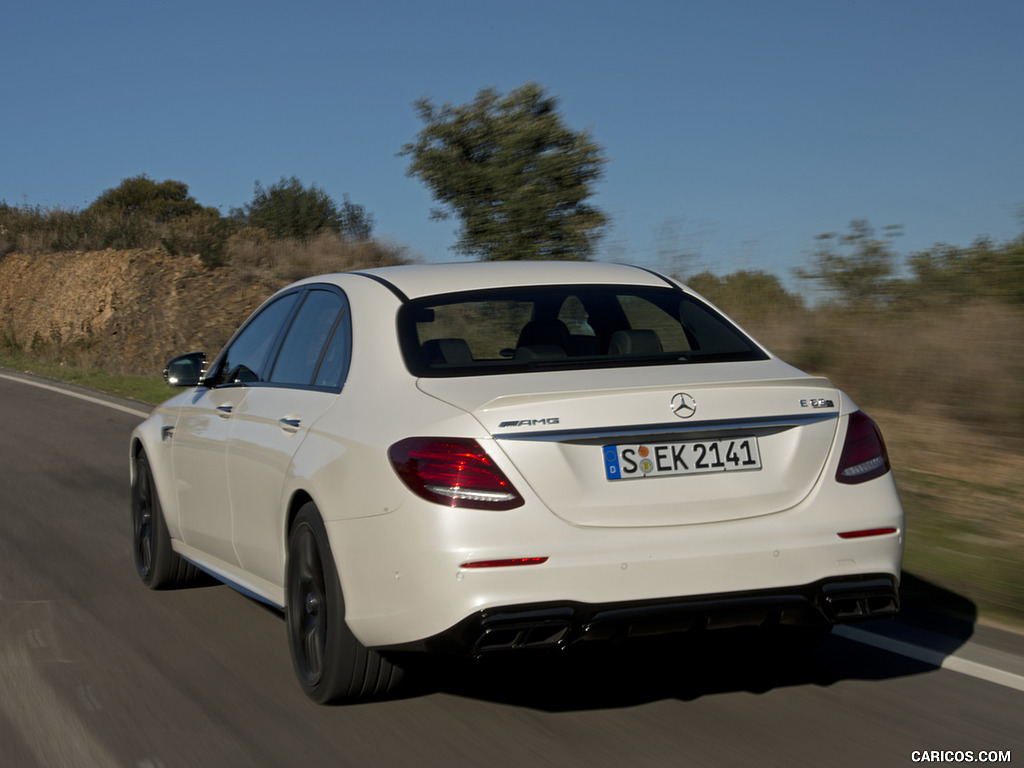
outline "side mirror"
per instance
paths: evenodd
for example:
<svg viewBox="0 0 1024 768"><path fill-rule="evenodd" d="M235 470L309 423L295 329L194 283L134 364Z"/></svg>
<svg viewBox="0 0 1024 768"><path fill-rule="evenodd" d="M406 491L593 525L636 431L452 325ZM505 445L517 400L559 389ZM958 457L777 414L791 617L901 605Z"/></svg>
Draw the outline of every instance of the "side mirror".
<svg viewBox="0 0 1024 768"><path fill-rule="evenodd" d="M205 352L193 352L172 358L166 365L163 371L163 378L169 385L177 387L193 387L198 385L205 374L206 362Z"/></svg>

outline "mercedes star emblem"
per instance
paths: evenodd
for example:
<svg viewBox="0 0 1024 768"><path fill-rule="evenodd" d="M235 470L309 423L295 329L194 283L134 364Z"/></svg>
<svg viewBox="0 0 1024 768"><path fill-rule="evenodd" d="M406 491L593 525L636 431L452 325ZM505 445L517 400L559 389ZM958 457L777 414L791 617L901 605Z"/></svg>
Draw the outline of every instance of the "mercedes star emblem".
<svg viewBox="0 0 1024 768"><path fill-rule="evenodd" d="M677 416L684 419L689 418L695 414L697 406L696 400L690 395L686 393L677 393L672 398L670 402L670 407L673 413Z"/></svg>

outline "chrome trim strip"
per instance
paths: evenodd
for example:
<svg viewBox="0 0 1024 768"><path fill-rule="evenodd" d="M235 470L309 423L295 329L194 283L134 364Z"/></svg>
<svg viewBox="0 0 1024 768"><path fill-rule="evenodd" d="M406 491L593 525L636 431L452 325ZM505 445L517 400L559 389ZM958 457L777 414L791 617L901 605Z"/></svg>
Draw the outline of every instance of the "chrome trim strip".
<svg viewBox="0 0 1024 768"><path fill-rule="evenodd" d="M493 439L553 442L587 442L609 440L625 437L630 438L679 434L708 433L718 433L730 431L744 431L798 427L838 419L838 411L824 413L795 414L773 417L741 418L689 423L678 422L627 426L608 428L604 427L567 430L492 433Z"/></svg>

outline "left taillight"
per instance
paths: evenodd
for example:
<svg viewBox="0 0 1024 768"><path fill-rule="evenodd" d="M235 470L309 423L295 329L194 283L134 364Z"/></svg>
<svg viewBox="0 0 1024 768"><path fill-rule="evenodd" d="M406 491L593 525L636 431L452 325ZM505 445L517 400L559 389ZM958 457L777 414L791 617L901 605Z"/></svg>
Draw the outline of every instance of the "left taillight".
<svg viewBox="0 0 1024 768"><path fill-rule="evenodd" d="M838 469L836 475L836 481L847 484L856 484L879 477L890 471L890 464L885 444L877 424L862 411L856 411L849 416L846 435Z"/></svg>
<svg viewBox="0 0 1024 768"><path fill-rule="evenodd" d="M524 501L512 484L483 448L475 440L458 438L414 437L397 442L388 449L388 456L398 475L412 491L423 498L446 506L478 509L505 510L521 506Z"/></svg>

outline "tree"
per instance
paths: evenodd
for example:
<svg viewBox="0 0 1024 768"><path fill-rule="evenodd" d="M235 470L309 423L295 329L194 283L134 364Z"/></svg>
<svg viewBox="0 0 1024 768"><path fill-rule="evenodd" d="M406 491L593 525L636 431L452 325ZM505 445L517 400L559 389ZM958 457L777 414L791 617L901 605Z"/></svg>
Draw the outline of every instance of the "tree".
<svg viewBox="0 0 1024 768"><path fill-rule="evenodd" d="M171 180L156 182L143 175L124 179L118 187L106 190L89 206L88 211L94 213L115 213L128 218L138 214L158 222L165 222L203 212L203 207L188 194L188 186L182 182Z"/></svg>
<svg viewBox="0 0 1024 768"><path fill-rule="evenodd" d="M374 221L372 215L367 214L364 207L351 202L347 194L343 196L343 201L340 213L340 233L347 239L359 241L366 241L371 238Z"/></svg>
<svg viewBox="0 0 1024 768"><path fill-rule="evenodd" d="M869 306L884 302L891 293L894 255L890 246L892 238L901 232L899 227L884 227L885 237L876 237L875 231L866 220L853 220L849 227L849 233L844 235L833 233L822 234L816 238L820 244L812 254L813 264L810 269L795 269L798 278L819 280L826 290L837 296L840 302L849 306Z"/></svg>
<svg viewBox="0 0 1024 768"><path fill-rule="evenodd" d="M1024 306L1024 282L1020 277L1024 272L1024 235L1003 243L995 243L987 238L980 238L967 248L942 244L938 244L927 250L912 255L908 261L914 279L906 281L899 299L911 307L985 299Z"/></svg>
<svg viewBox="0 0 1024 768"><path fill-rule="evenodd" d="M605 163L601 149L585 131L575 132L566 127L557 109L557 100L536 83L528 83L502 97L493 87L480 90L471 104L434 106L426 96L413 104L425 127L398 154L412 157L406 175L420 177L442 207L432 210L432 218L445 219L454 215L462 220L456 250L487 260L537 259L588 259L607 217L586 203Z"/></svg>
<svg viewBox="0 0 1024 768"><path fill-rule="evenodd" d="M327 193L314 184L306 188L297 177L291 176L265 189L257 179L254 186L254 196L252 201L240 209L232 209L232 215L243 224L264 229L274 238L289 238L304 239L326 231L361 240L368 239L372 230L372 217L367 216L363 207L351 203L346 196L344 206L341 211Z"/></svg>

